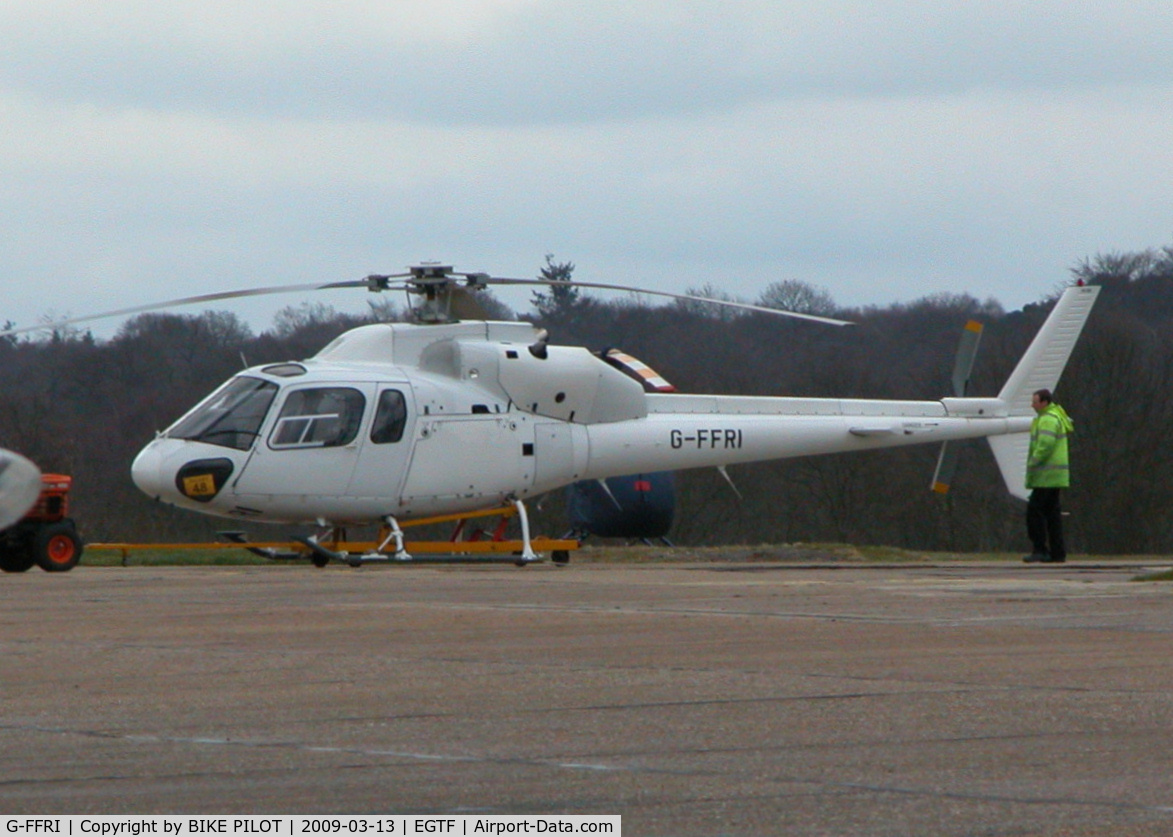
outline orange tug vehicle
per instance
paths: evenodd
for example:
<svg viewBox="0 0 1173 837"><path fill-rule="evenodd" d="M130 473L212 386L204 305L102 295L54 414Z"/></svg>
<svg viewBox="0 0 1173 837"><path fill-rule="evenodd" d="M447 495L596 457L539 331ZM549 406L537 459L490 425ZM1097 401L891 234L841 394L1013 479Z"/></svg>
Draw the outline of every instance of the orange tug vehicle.
<svg viewBox="0 0 1173 837"><path fill-rule="evenodd" d="M71 570L80 560L83 550L83 544L73 520L68 517L71 477L57 474L43 474L41 492L35 504L20 521L0 532L0 571L11 573L25 572L36 565L49 572L61 572Z"/></svg>

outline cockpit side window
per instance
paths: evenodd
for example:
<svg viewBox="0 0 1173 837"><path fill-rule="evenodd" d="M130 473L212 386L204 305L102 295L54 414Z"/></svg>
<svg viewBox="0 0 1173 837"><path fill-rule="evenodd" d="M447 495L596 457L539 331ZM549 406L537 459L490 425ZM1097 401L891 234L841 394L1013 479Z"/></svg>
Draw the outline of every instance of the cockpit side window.
<svg viewBox="0 0 1173 837"><path fill-rule="evenodd" d="M330 447L347 445L355 439L365 406L365 398L358 390L342 387L297 389L289 393L269 439L269 447L276 449L286 449L316 447Z"/></svg>
<svg viewBox="0 0 1173 837"><path fill-rule="evenodd" d="M170 438L198 441L243 450L251 448L278 388L274 383L246 376L239 376L232 379L190 413L170 428L165 434Z"/></svg>
<svg viewBox="0 0 1173 837"><path fill-rule="evenodd" d="M373 443L382 444L399 442L402 438L406 424L407 414L406 401L402 392L398 390L385 390L380 393L375 417L372 425L370 437Z"/></svg>

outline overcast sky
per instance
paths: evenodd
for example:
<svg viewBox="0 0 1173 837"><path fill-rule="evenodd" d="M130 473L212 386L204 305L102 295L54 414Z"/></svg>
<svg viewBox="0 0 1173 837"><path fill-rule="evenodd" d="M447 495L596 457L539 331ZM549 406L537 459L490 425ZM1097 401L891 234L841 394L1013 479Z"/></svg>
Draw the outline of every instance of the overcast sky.
<svg viewBox="0 0 1173 837"><path fill-rule="evenodd" d="M227 2L10 0L0 6L0 222L3 228L3 319L29 326L46 314L72 315L255 285L352 279L430 259L504 276L535 276L547 252L576 264L576 278L680 291L706 283L751 300L771 281L796 278L827 289L842 305L888 304L939 292L969 293L1016 309L1047 294L1087 255L1173 244L1173 3L1163 0L1117 2L954 0L736 0L434 0ZM225 305L262 329L295 298ZM364 291L330 292L317 297L340 310L364 310ZM505 301L527 310L528 293L514 292Z"/></svg>

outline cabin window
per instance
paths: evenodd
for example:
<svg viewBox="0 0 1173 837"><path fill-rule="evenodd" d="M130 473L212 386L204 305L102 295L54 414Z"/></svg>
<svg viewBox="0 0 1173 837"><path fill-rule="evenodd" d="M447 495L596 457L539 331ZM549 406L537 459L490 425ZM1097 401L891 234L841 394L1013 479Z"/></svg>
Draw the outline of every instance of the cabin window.
<svg viewBox="0 0 1173 837"><path fill-rule="evenodd" d="M270 448L279 449L344 446L355 440L365 405L365 399L359 391L351 388L332 387L294 390L288 394L270 438Z"/></svg>
<svg viewBox="0 0 1173 837"><path fill-rule="evenodd" d="M168 438L191 440L242 450L250 450L277 391L275 384L247 376L239 376L232 379L167 431Z"/></svg>
<svg viewBox="0 0 1173 837"><path fill-rule="evenodd" d="M376 413L370 435L371 441L377 444L395 443L401 440L404 432L407 416L406 400L402 392L395 390L384 390L379 397Z"/></svg>

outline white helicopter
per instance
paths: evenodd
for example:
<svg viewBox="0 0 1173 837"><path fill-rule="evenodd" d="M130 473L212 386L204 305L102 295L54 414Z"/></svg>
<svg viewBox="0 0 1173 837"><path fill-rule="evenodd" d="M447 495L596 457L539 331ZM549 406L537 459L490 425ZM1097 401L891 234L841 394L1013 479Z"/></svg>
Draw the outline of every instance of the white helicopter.
<svg viewBox="0 0 1173 837"><path fill-rule="evenodd" d="M184 304L279 291L359 286L382 291L397 284L422 297L421 324L383 323L350 329L308 360L254 366L233 377L150 442L133 461L132 479L150 498L205 514L256 521L318 524L321 535L306 540L315 562L408 559L401 522L513 505L522 524L521 563L538 560L529 533L524 501L575 482L632 474L729 465L782 458L988 437L1010 493L1022 496L1033 390L1055 387L1100 289L1080 286L1067 289L997 397L909 401L701 395L651 392L585 348L548 345L546 333L529 323L454 319L475 314L475 291L493 284L556 284L545 280L507 279L457 272L446 266L422 264L399 276L373 276L354 282L258 289L188 298ZM360 556L325 548L325 535L355 524L382 524L386 537ZM685 298L680 295L575 281L574 286L606 288ZM951 459L943 449L935 483L940 483ZM165 307L168 303L113 312L125 314ZM843 325L842 320L793 315Z"/></svg>

